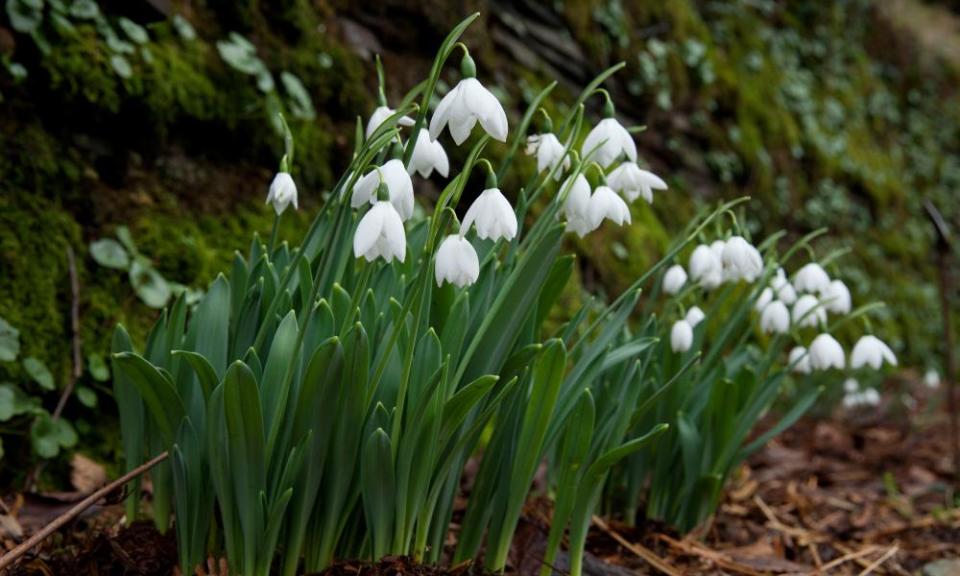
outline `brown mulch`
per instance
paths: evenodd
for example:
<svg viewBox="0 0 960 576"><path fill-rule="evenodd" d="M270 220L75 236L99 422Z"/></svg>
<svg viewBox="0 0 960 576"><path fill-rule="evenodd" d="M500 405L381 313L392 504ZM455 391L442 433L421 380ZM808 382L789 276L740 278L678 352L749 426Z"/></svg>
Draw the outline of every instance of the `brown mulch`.
<svg viewBox="0 0 960 576"><path fill-rule="evenodd" d="M953 507L947 427L937 420L915 427L904 417L873 411L803 421L752 457L731 482L716 517L697 533L684 537L653 523L633 528L621 522L597 519L590 535L584 569L586 576L639 574L698 575L785 575L818 574L867 576L920 574L923 567L936 560L960 558L960 509ZM70 530L49 540L36 554L13 570L17 576L102 575L169 576L177 560L172 531L162 537L149 522L120 528L121 509L109 505L96 514L77 521ZM518 530L511 561L515 574L538 575L550 515L549 504L533 499ZM323 573L330 576L373 576L453 574L460 576L481 573L477 565L463 565L443 570L413 564L408 558L388 557L377 563L341 562ZM561 555L555 567L557 575L568 573L567 556ZM212 564L205 574L225 576L225 571ZM939 574L960 574L960 564ZM13 546L5 538L0 549Z"/></svg>

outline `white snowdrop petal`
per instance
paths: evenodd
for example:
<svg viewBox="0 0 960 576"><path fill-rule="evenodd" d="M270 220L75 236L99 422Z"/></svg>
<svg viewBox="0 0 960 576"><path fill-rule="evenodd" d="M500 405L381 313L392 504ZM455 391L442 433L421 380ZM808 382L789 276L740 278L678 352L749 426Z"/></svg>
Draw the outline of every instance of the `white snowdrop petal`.
<svg viewBox="0 0 960 576"><path fill-rule="evenodd" d="M671 347L674 352L686 352L691 348L693 340L693 327L685 320L679 320L671 327Z"/></svg>

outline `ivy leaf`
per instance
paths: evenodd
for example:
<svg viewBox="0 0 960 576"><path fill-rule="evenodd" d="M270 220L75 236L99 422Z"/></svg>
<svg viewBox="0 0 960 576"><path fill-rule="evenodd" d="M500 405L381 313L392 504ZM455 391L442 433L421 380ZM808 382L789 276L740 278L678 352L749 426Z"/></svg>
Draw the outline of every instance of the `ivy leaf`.
<svg viewBox="0 0 960 576"><path fill-rule="evenodd" d="M103 356L97 353L90 353L87 358L87 367L89 372L94 379L100 382L104 382L110 379L110 371Z"/></svg>
<svg viewBox="0 0 960 576"><path fill-rule="evenodd" d="M20 388L13 384L9 383L0 384L0 422L4 422L16 416L31 413L36 414L43 410L40 407L39 399L31 397L24 393Z"/></svg>
<svg viewBox="0 0 960 576"><path fill-rule="evenodd" d="M37 6L37 2L28 0L9 0L6 4L6 11L11 25L16 31L27 34L31 34L38 29L43 20L42 3Z"/></svg>
<svg viewBox="0 0 960 576"><path fill-rule="evenodd" d="M138 44L145 44L150 40L146 30L141 26L135 22L125 17L119 17L118 22L119 26L132 41Z"/></svg>
<svg viewBox="0 0 960 576"><path fill-rule="evenodd" d="M144 259L137 258L133 261L129 273L130 281L139 298L148 306L154 308L163 308L169 300L172 294L171 288L161 274Z"/></svg>
<svg viewBox="0 0 960 576"><path fill-rule="evenodd" d="M11 362L15 361L19 354L20 350L19 331L7 322L4 318L0 317L0 362Z"/></svg>
<svg viewBox="0 0 960 576"><path fill-rule="evenodd" d="M81 404L89 408L95 408L98 403L98 399L94 390L85 386L78 386L76 391L77 397Z"/></svg>
<svg viewBox="0 0 960 576"><path fill-rule="evenodd" d="M100 12L98 4L93 0L74 0L70 7L70 15L74 18L88 20L96 18Z"/></svg>
<svg viewBox="0 0 960 576"><path fill-rule="evenodd" d="M69 448L75 445L77 441L77 434L69 422L63 419L53 420L49 414L44 413L36 418L31 429L31 440L35 453L44 458L52 458L58 455L61 448Z"/></svg>
<svg viewBox="0 0 960 576"><path fill-rule="evenodd" d="M127 252L120 243L112 239L102 239L91 243L89 248L91 255L96 262L102 266L110 268L125 270L129 268L130 263L130 259Z"/></svg>
<svg viewBox="0 0 960 576"><path fill-rule="evenodd" d="M53 376L45 364L37 358L32 356L24 359L22 362L23 367L32 380L38 384L42 388L46 390L54 390L56 387Z"/></svg>
<svg viewBox="0 0 960 576"><path fill-rule="evenodd" d="M133 239L128 227L122 225L117 228L115 232L117 238L127 251L134 257L138 255L139 253Z"/></svg>

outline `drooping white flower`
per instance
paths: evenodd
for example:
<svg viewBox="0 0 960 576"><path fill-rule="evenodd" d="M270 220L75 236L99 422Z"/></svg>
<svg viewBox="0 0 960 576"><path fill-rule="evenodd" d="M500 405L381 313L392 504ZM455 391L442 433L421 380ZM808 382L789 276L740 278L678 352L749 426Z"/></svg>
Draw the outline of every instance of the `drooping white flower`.
<svg viewBox="0 0 960 576"><path fill-rule="evenodd" d="M801 346L797 346L790 350L788 361L793 367L793 371L797 373L808 374L812 371L810 361L810 356L806 348Z"/></svg>
<svg viewBox="0 0 960 576"><path fill-rule="evenodd" d="M374 132L391 116L397 111L385 106L378 106L371 115L368 121L365 134L365 137L369 139ZM402 116L398 121L398 125L411 127L415 124L414 120L406 116Z"/></svg>
<svg viewBox="0 0 960 576"><path fill-rule="evenodd" d="M797 293L793 286L786 277L782 268L779 268L776 274L771 280L771 287L775 293L775 297L789 306L794 304L797 299Z"/></svg>
<svg viewBox="0 0 960 576"><path fill-rule="evenodd" d="M862 401L864 405L871 406L878 406L881 400L880 395L877 389L873 388L868 388L862 392Z"/></svg>
<svg viewBox="0 0 960 576"><path fill-rule="evenodd" d="M405 261L406 247L406 239L402 218L392 203L387 201L377 201L369 211L361 219L355 234L353 247L355 258L365 257L370 262L381 256L389 263L395 258L401 262Z"/></svg>
<svg viewBox="0 0 960 576"><path fill-rule="evenodd" d="M723 252L726 244L726 240L719 239L712 242L709 246L710 249L721 263L722 265L723 259Z"/></svg>
<svg viewBox="0 0 960 576"><path fill-rule="evenodd" d="M809 348L810 366L813 370L826 370L832 368L843 369L845 366L845 355L842 347L836 339L829 334L824 333L819 335L814 339Z"/></svg>
<svg viewBox="0 0 960 576"><path fill-rule="evenodd" d="M569 187L563 210L567 223L566 230L574 232L582 238L597 228L592 225L589 214L591 191L588 180L582 174L578 174L571 185L569 177L561 187L561 191Z"/></svg>
<svg viewBox="0 0 960 576"><path fill-rule="evenodd" d="M846 394L851 394L857 392L859 389L859 385L858 381L854 378L847 378L843 384L843 389Z"/></svg>
<svg viewBox="0 0 960 576"><path fill-rule="evenodd" d="M413 185L409 174L399 159L388 160L383 166L368 173L359 179L354 186L351 199L351 206L356 209L366 203L374 204L377 200L376 193L382 179L388 190L390 200L403 220L405 221L413 215L414 207Z"/></svg>
<svg viewBox="0 0 960 576"><path fill-rule="evenodd" d="M430 121L429 132L432 140L436 140L444 128L449 125L450 132L456 144L460 145L465 141L478 121L483 129L494 139L503 142L507 141L508 123L505 111L497 98L474 77L468 77L462 79L455 87L442 98Z"/></svg>
<svg viewBox="0 0 960 576"><path fill-rule="evenodd" d="M591 223L596 229L605 218L619 225L632 223L629 208L623 199L607 186L601 185L596 188L590 198L588 210L588 215Z"/></svg>
<svg viewBox="0 0 960 576"><path fill-rule="evenodd" d="M681 265L675 264L668 269L665 274L663 279L662 286L665 293L672 295L678 293L687 281L687 273Z"/></svg>
<svg viewBox="0 0 960 576"><path fill-rule="evenodd" d="M449 161L447 155L439 141L431 141L428 130L421 128L417 137L416 143L406 172L412 176L416 171L422 178L429 178L435 169L442 177L447 177L449 172Z"/></svg>
<svg viewBox="0 0 960 576"><path fill-rule="evenodd" d="M637 197L641 197L649 203L653 204L653 190L667 190L667 184L660 178L651 172L641 169L634 161L626 161L611 171L607 178L608 185L625 196L628 202L633 202Z"/></svg>
<svg viewBox="0 0 960 576"><path fill-rule="evenodd" d="M692 328L694 328L701 322L705 319L705 313L697 306L692 306L687 312L685 319L687 323L689 323Z"/></svg>
<svg viewBox="0 0 960 576"><path fill-rule="evenodd" d="M761 315L760 322L761 330L766 333L774 333L783 334L789 332L790 320L790 313L784 303L778 300L772 302L765 307Z"/></svg>
<svg viewBox="0 0 960 576"><path fill-rule="evenodd" d="M930 368L932 369L928 369L924 376L924 384L929 388L934 389L939 388L940 384L940 376L936 369Z"/></svg>
<svg viewBox="0 0 960 576"><path fill-rule="evenodd" d="M609 167L621 154L625 154L630 161L637 161L637 152L635 143L629 132L613 117L607 117L600 121L589 133L583 143L581 150L584 159L592 151L596 150L590 158L605 168Z"/></svg>
<svg viewBox="0 0 960 576"><path fill-rule="evenodd" d="M758 312L762 312L774 299L773 290L769 287L767 287L762 290L755 303L755 308Z"/></svg>
<svg viewBox="0 0 960 576"><path fill-rule="evenodd" d="M518 225L515 213L509 202L498 188L488 188L482 192L472 204L465 215L460 230L461 235L465 234L475 224L479 239L490 239L495 241L502 238L508 240L514 239Z"/></svg>
<svg viewBox="0 0 960 576"><path fill-rule="evenodd" d="M295 209L298 209L298 202L297 189L291 175L287 172L278 172L270 185L266 202L273 205L277 215L282 214L291 203Z"/></svg>
<svg viewBox="0 0 960 576"><path fill-rule="evenodd" d="M438 286L442 286L444 280L460 288L475 283L479 276L479 260L476 251L470 242L458 234L454 234L446 237L441 244L437 252L435 266L435 277Z"/></svg>
<svg viewBox="0 0 960 576"><path fill-rule="evenodd" d="M561 169L557 170L554 174L554 178L558 181L561 177L563 172L570 168L571 162L570 157L565 155L565 147L554 134L548 132L543 134L535 135L530 135L527 140L526 155L536 155L537 161L537 172L543 172L553 168L562 163Z"/></svg>
<svg viewBox="0 0 960 576"><path fill-rule="evenodd" d="M707 245L699 245L694 250L690 257L688 268L691 279L707 289L713 289L719 286L722 282L722 262L712 250Z"/></svg>
<svg viewBox="0 0 960 576"><path fill-rule="evenodd" d="M821 292L821 298L827 311L836 314L848 314L852 309L851 295L849 290L842 280L833 280L828 285L826 289Z"/></svg>
<svg viewBox="0 0 960 576"><path fill-rule="evenodd" d="M723 268L731 270L734 277L749 282L753 282L763 273L763 260L758 250L741 236L733 236L726 241L722 253Z"/></svg>
<svg viewBox="0 0 960 576"><path fill-rule="evenodd" d="M897 359L893 352L888 345L873 335L864 335L858 341L854 347L851 355L851 367L857 369L864 366L868 366L873 369L879 369L885 362L893 366L897 366Z"/></svg>
<svg viewBox="0 0 960 576"><path fill-rule="evenodd" d="M805 265L795 274L793 285L798 292L804 293L819 293L826 289L830 283L830 278L821 266L814 261Z"/></svg>
<svg viewBox="0 0 960 576"><path fill-rule="evenodd" d="M810 294L805 294L798 299L793 306L792 313L792 322L799 327L816 327L821 324L826 323L827 317L826 310L821 305L817 297Z"/></svg>
<svg viewBox="0 0 960 576"><path fill-rule="evenodd" d="M674 323L671 329L671 347L674 352L686 352L691 348L693 340L693 329L689 322L684 319Z"/></svg>

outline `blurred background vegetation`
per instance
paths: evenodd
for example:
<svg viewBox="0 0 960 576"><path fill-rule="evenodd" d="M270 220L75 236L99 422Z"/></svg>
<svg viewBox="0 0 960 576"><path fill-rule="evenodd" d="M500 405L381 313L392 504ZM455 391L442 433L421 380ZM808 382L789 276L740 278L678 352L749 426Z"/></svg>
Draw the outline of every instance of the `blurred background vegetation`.
<svg viewBox="0 0 960 576"><path fill-rule="evenodd" d="M906 364L934 368L941 339L933 249L935 237L921 206L925 197L937 204L955 228L960 220L960 6L917 0L726 0L414 1L348 2L336 0L7 0L0 24L0 319L0 348L19 344L15 361L0 361L0 479L19 482L38 453L51 458L77 443L100 458L115 462L119 441L104 359L113 325L122 321L140 343L167 294L185 287L200 291L248 244L252 232L269 233L273 213L262 204L282 147L272 119L283 110L296 134L301 210L285 221L282 237L296 242L351 155L357 114L366 119L375 106L374 54L382 54L392 103L427 72L435 50L450 27L471 11L483 12L466 36L486 85L520 86L517 92L498 94L513 112L512 123L541 88L556 78L555 102L568 102L596 72L622 59L628 65L609 85L624 123L648 126L638 137L641 160L671 185L652 205L634 204L635 227L606 228L571 246L582 258L565 306L577 307L582 289L616 294L651 263L703 202L749 194L755 199L743 214L755 238L784 228L795 238L824 225L832 230L817 253L849 249L830 269L859 295L889 303L874 322ZM66 247L76 252L84 371L64 414L77 434L50 425L49 415L71 373L71 287ZM417 194L425 203L435 198L442 181L418 182ZM508 195L525 178L519 173L502 184ZM47 478L55 478L62 459L47 467ZM455 166L466 151L449 151Z"/></svg>

